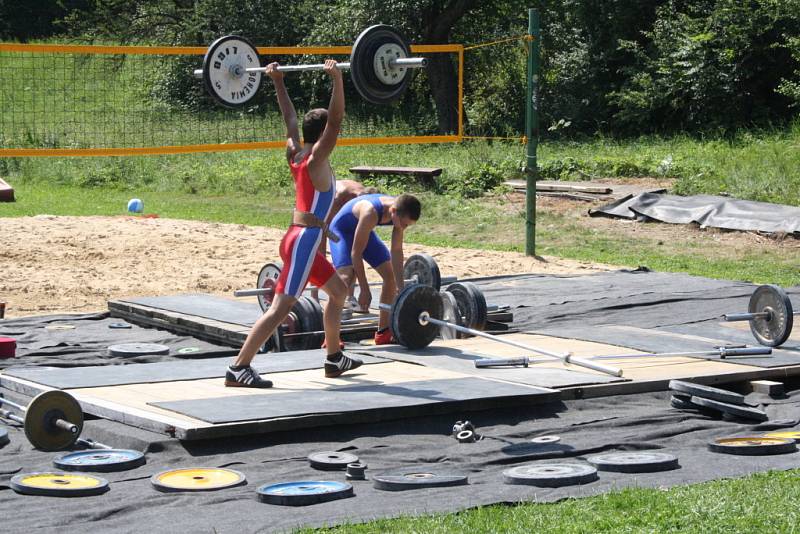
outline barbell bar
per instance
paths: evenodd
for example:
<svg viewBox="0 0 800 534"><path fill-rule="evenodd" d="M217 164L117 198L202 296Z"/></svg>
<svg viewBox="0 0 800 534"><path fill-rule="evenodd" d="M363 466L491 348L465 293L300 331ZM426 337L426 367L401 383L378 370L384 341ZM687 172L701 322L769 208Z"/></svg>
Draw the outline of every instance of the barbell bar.
<svg viewBox="0 0 800 534"><path fill-rule="evenodd" d="M22 424L27 438L35 448L45 451L56 451L72 446L78 439L83 427L83 413L79 403L68 393L58 390L52 390L41 393L33 398L26 407L0 396L0 405L4 404L12 407L26 414L23 418L7 410L0 408L0 417L8 419Z"/></svg>
<svg viewBox="0 0 800 534"><path fill-rule="evenodd" d="M752 334L760 344L772 347L780 346L788 340L793 327L793 317L799 313L794 312L790 298L784 290L778 286L769 284L758 286L754 291L749 301L747 313L739 313L727 314L723 316L724 320L731 322L749 321Z"/></svg>
<svg viewBox="0 0 800 534"><path fill-rule="evenodd" d="M268 294L274 291L274 289L268 288L253 288L251 289L234 290L234 296L238 297L259 296ZM457 281L457 276L446 276L441 278L441 282L443 285L447 285ZM404 284L414 284L419 283L418 277L413 277L415 278L404 279ZM368 284L370 287L381 286L383 282L371 282ZM313 288L307 288L307 292Z"/></svg>
<svg viewBox="0 0 800 534"><path fill-rule="evenodd" d="M381 303L380 309L390 312L392 330L399 343L408 348L414 349L426 347L433 341L441 328L450 328L463 333L480 337L558 359L568 364L573 364L615 376L622 376L622 370L574 356L570 353L560 353L506 339L478 330L442 320L443 306L441 297L437 291L428 286L418 284L405 287L392 305Z"/></svg>
<svg viewBox="0 0 800 534"><path fill-rule="evenodd" d="M376 104L388 104L401 97L410 82L410 70L426 67L427 59L420 57L410 58L410 48L404 37L393 27L386 25L373 25L361 32L352 47L350 61L337 63L338 68L350 71L353 84L363 99ZM203 68L193 71L194 76L202 78L209 93L224 106L236 108L246 105L254 98L261 84L262 74L267 70L261 63L256 47L248 39L234 35L228 35L215 40L208 48L203 61ZM288 72L318 71L324 69L324 64L280 65L277 71Z"/></svg>

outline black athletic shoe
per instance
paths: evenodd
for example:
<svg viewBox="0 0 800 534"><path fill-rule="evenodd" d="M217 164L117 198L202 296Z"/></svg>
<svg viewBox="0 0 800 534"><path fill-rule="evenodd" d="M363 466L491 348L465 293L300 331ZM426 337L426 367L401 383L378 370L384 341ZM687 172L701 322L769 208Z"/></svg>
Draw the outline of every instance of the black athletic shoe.
<svg viewBox="0 0 800 534"><path fill-rule="evenodd" d="M237 369L231 366L228 367L225 378L225 386L230 387L270 388L274 384L269 380L263 380L255 369L248 365Z"/></svg>
<svg viewBox="0 0 800 534"><path fill-rule="evenodd" d="M364 363L360 359L344 355L341 351L340 351L333 355L329 355L325 363L325 378L334 378L339 376L345 372L359 367Z"/></svg>

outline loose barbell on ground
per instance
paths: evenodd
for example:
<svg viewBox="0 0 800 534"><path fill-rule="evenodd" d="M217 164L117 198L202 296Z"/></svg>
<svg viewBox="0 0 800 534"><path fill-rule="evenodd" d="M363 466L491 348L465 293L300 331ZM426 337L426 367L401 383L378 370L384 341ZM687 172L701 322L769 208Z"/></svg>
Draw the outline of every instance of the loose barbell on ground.
<svg viewBox="0 0 800 534"><path fill-rule="evenodd" d="M0 409L0 416L7 419L23 424L25 435L35 448L45 451L55 451L70 447L78 440L83 426L83 412L78 402L68 393L58 390L50 390L42 393L33 398L27 407L0 397L0 405L5 404L25 413L24 419L4 409Z"/></svg>
<svg viewBox="0 0 800 534"><path fill-rule="evenodd" d="M569 353L557 353L542 348L520 343L484 332L442 320L443 314L442 296L431 287L417 284L408 286L402 290L392 305L380 303L380 308L390 312L392 330L399 343L410 349L426 348L435 338L441 328L450 328L463 333L484 338L558 359L566 363L570 363L615 376L622 376L622 370L573 356Z"/></svg>
<svg viewBox="0 0 800 534"><path fill-rule="evenodd" d="M755 289L750 299L747 313L727 314L723 316L726 321L749 321L751 330L754 336L760 344L776 348L786 342L790 335L793 327L793 317L799 313L793 311L791 300L783 289L775 285L761 285Z"/></svg>
<svg viewBox="0 0 800 534"><path fill-rule="evenodd" d="M350 70L353 83L357 91L365 100L377 104L387 104L396 100L404 93L410 81L410 70L426 66L426 58L410 58L410 48L406 40L397 30L387 25L374 25L362 31L353 45L349 62L337 63L339 69ZM203 68L193 72L195 76L203 79L208 92L224 106L237 107L246 105L255 95L260 87L262 74L267 70L261 64L257 50L246 38L232 35L219 38L210 45L203 61ZM325 65L319 64L278 66L278 72L297 72L322 70Z"/></svg>

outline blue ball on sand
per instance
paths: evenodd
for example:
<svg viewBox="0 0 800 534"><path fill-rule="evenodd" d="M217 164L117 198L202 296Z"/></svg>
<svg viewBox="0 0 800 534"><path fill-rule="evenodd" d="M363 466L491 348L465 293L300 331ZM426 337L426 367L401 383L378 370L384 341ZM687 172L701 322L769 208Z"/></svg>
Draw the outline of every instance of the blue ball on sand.
<svg viewBox="0 0 800 534"><path fill-rule="evenodd" d="M129 200L127 207L128 211L132 213L142 213L143 209L143 200L136 198Z"/></svg>

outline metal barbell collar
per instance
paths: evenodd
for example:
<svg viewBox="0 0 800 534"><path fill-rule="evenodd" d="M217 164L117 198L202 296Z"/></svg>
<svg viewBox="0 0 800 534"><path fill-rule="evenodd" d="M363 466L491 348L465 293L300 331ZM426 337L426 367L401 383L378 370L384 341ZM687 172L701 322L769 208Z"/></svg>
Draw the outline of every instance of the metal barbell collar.
<svg viewBox="0 0 800 534"><path fill-rule="evenodd" d="M441 320L431 317L427 311L423 311L419 316L418 320L421 326L425 326L430 323L438 326L451 328L463 333L485 338L494 341L534 352L561 360L565 363L570 363L615 376L619 377L622 376L623 370L616 368L607 366L574 356L570 353L557 353L541 348L505 339L488 333ZM393 313L393 307L387 304L381 303L379 307L383 310Z"/></svg>

